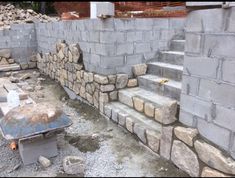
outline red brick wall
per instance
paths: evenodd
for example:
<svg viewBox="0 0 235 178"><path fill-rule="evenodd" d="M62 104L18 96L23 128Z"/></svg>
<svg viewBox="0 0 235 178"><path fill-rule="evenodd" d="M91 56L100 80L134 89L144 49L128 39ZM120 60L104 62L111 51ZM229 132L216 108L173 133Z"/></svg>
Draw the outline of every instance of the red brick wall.
<svg viewBox="0 0 235 178"><path fill-rule="evenodd" d="M127 2L114 2L115 4L115 10L120 11L132 11L136 10L139 11L143 11L147 9L160 9L164 6L185 6L185 2L172 2L162 1L157 2L135 1L130 2L126 1ZM64 12L72 11L76 11L79 12L81 18L82 17L89 17L90 15L90 2L55 2L54 5L55 9L56 9L58 14L60 15Z"/></svg>

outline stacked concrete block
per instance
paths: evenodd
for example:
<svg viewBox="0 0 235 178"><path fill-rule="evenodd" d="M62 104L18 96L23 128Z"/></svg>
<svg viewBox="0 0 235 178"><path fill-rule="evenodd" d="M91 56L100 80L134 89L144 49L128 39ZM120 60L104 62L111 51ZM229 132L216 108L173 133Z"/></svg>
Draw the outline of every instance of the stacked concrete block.
<svg viewBox="0 0 235 178"><path fill-rule="evenodd" d="M35 68L36 66L36 61L31 61L32 56L36 54L37 48L36 31L34 25L35 24L12 24L10 29L2 29L0 33L0 49L4 49L6 48L11 50L11 55L14 60L20 65L22 69L31 68Z"/></svg>
<svg viewBox="0 0 235 178"><path fill-rule="evenodd" d="M234 118L235 114L234 95L235 97L234 76L234 64L235 56L233 50L235 46L233 34L231 35L234 16L229 14L235 14L235 8L233 7L229 9L214 9L193 11L189 15L186 24L186 38L184 64L181 102L180 121L189 126L198 128L199 133L207 139L211 141L225 151L235 158L234 133L234 127L235 123Z"/></svg>
<svg viewBox="0 0 235 178"><path fill-rule="evenodd" d="M90 19L53 22L45 24L43 23L37 23L36 26L38 45L38 51L43 53L50 52L55 52L54 46L55 40L64 39L69 43L79 43L80 46L84 54L84 63L85 67L88 71L98 73L104 75L116 74L121 73L125 73L132 77L132 65L143 63L157 56L157 52L161 49L168 49L168 41L175 36L179 29L183 30L185 18L143 19L115 19L111 18L104 21L100 19Z"/></svg>

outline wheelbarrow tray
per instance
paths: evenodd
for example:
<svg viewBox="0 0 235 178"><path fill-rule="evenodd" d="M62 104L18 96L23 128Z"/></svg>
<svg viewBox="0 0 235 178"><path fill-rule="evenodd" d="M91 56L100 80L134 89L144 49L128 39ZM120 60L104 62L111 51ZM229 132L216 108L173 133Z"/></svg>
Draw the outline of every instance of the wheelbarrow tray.
<svg viewBox="0 0 235 178"><path fill-rule="evenodd" d="M0 127L3 137L8 140L16 140L28 137L39 134L47 133L48 132L52 132L63 129L63 128L68 127L72 124L72 121L62 112L60 112L56 117L55 119L44 121L43 122L40 120L32 121L32 119L26 116L22 115L18 118L14 115L9 117L6 113L6 115L1 117L0 123Z"/></svg>

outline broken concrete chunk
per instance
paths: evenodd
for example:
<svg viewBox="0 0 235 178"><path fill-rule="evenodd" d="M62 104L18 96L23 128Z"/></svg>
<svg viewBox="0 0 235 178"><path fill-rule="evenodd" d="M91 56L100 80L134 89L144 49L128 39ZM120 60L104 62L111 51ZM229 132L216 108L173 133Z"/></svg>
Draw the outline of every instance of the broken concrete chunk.
<svg viewBox="0 0 235 178"><path fill-rule="evenodd" d="M83 159L83 158L76 156L66 156L63 160L63 168L65 173L68 174L76 175L77 174L84 174L85 168L85 163Z"/></svg>
<svg viewBox="0 0 235 178"><path fill-rule="evenodd" d="M41 165L45 168L49 167L51 165L51 161L45 157L43 156L39 156L39 159L38 160Z"/></svg>

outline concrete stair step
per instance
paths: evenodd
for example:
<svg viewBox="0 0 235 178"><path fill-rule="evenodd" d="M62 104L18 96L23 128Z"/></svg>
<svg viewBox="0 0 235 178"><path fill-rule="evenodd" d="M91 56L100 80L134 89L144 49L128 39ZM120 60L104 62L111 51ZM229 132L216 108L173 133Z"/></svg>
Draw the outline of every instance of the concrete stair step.
<svg viewBox="0 0 235 178"><path fill-rule="evenodd" d="M167 97L163 96L157 94L138 87L134 88L131 88L119 90L118 95L119 101L124 104L134 109L139 112L144 114L145 116L150 118L162 124L170 124L176 121L177 119L176 114L177 116L177 101Z"/></svg>
<svg viewBox="0 0 235 178"><path fill-rule="evenodd" d="M183 52L185 48L185 40L172 40L170 44L170 50L175 51L179 51Z"/></svg>
<svg viewBox="0 0 235 178"><path fill-rule="evenodd" d="M160 51L158 60L159 62L163 62L177 65L182 65L183 67L184 56L184 52L176 51Z"/></svg>
<svg viewBox="0 0 235 178"><path fill-rule="evenodd" d="M147 73L150 74L158 75L159 76L169 78L177 81L181 81L182 80L183 66L179 65L175 65L161 62L152 62L147 64L148 66Z"/></svg>
<svg viewBox="0 0 235 178"><path fill-rule="evenodd" d="M146 89L146 90L154 92L160 95L166 96L176 100L179 101L180 101L181 86L181 82L166 78L154 75L148 74L141 76L138 77L138 81L139 87ZM169 81L165 83L162 83L162 80L166 80L165 79Z"/></svg>
<svg viewBox="0 0 235 178"><path fill-rule="evenodd" d="M20 66L21 65L15 64L10 64L8 65L0 65L0 72L1 72L16 71L21 69Z"/></svg>
<svg viewBox="0 0 235 178"><path fill-rule="evenodd" d="M150 135L154 135L154 137L160 141L161 137L162 129L162 125L148 118L142 114L136 111L128 106L123 104L119 102L109 102L111 103L107 103L104 107L104 112L107 117L113 120L113 121L126 129L137 136L143 143L150 147L153 151L158 152L158 148L151 148L151 145L147 145L151 142L148 141L148 133L153 133Z"/></svg>

